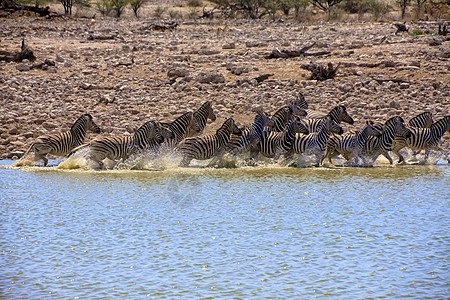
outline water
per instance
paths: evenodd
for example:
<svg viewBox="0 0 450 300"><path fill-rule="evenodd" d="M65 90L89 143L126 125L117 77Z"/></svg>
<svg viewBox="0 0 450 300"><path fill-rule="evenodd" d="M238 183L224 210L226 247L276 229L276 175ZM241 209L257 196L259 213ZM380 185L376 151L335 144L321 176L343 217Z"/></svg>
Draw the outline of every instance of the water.
<svg viewBox="0 0 450 300"><path fill-rule="evenodd" d="M31 167L20 169L0 168L0 298L9 299L112 299L174 298L179 299L212 298L263 299L310 299L314 297L338 299L393 298L437 299L450 297L449 274L449 233L450 166L432 165L362 168L302 168L262 167L230 169L185 168L160 171L108 171L58 170L54 167Z"/></svg>

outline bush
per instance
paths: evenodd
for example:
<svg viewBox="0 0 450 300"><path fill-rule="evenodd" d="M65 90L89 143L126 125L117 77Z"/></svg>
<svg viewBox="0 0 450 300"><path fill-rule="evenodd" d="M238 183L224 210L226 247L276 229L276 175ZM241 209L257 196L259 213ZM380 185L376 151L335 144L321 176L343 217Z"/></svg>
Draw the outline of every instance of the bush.
<svg viewBox="0 0 450 300"><path fill-rule="evenodd" d="M192 7L200 7L202 6L202 2L199 0L189 0L187 4L187 6Z"/></svg>
<svg viewBox="0 0 450 300"><path fill-rule="evenodd" d="M174 19L178 19L182 18L182 13L180 11L176 10L169 10L168 13L170 17L170 18Z"/></svg>
<svg viewBox="0 0 450 300"><path fill-rule="evenodd" d="M414 36L423 35L424 33L420 30L415 30L409 35Z"/></svg>
<svg viewBox="0 0 450 300"><path fill-rule="evenodd" d="M154 11L154 16L158 18L160 18L167 10L167 8L166 7L158 6L157 6Z"/></svg>
<svg viewBox="0 0 450 300"><path fill-rule="evenodd" d="M104 16L105 16L109 15L112 11L113 9L112 4L110 0L98 0L95 4L96 7L99 12Z"/></svg>

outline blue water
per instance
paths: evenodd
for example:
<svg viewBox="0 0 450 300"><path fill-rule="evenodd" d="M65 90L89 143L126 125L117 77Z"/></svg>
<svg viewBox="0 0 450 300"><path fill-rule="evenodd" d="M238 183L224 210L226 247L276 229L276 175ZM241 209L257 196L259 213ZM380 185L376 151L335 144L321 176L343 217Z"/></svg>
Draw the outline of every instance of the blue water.
<svg viewBox="0 0 450 300"><path fill-rule="evenodd" d="M0 298L7 299L140 299L144 298L207 299L301 299L322 298L345 299L380 298L437 299L450 297L449 266L450 243L449 234L450 167L446 165L360 168L298 168L264 167L229 169L190 168L159 171L67 171L41 167L18 169L0 168Z"/></svg>

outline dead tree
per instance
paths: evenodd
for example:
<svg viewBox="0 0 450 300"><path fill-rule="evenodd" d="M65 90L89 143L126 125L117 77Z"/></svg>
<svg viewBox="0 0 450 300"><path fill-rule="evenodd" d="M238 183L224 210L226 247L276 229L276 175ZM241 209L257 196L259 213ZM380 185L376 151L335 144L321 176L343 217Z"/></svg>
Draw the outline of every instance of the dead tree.
<svg viewBox="0 0 450 300"><path fill-rule="evenodd" d="M0 10L15 12L14 11L24 10L33 12L38 13L41 17L50 15L49 6L42 8L43 7L34 6L24 5L17 3L12 0L0 0Z"/></svg>
<svg viewBox="0 0 450 300"><path fill-rule="evenodd" d="M446 36L448 32L447 27L447 25L445 24L439 24L438 33L438 35Z"/></svg>
<svg viewBox="0 0 450 300"><path fill-rule="evenodd" d="M312 48L315 44L316 43L314 43L310 45L302 48L299 50L284 50L274 49L270 55L266 56L267 59L276 58L289 58L302 56L306 53L305 52Z"/></svg>
<svg viewBox="0 0 450 300"><path fill-rule="evenodd" d="M37 58L34 56L33 50L25 44L25 40L23 38L22 40L21 51L16 53L12 53L5 51L1 51L0 54L0 61L13 62L21 62L22 60L27 59L31 61L33 61Z"/></svg>
<svg viewBox="0 0 450 300"><path fill-rule="evenodd" d="M317 65L313 63L308 64L310 65L301 65L301 68L308 70L312 73L310 79L313 80L323 81L325 80L334 78L336 75L339 65L334 68L331 62L326 65L323 64Z"/></svg>

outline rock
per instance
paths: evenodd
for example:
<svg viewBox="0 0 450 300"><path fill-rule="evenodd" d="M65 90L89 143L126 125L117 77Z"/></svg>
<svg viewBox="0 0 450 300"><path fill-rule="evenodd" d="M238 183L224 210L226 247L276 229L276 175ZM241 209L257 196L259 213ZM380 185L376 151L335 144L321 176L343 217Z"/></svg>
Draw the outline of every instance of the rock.
<svg viewBox="0 0 450 300"><path fill-rule="evenodd" d="M16 67L17 70L22 72L27 71L29 71L31 69L29 65L25 64L18 64Z"/></svg>
<svg viewBox="0 0 450 300"><path fill-rule="evenodd" d="M168 73L168 77L185 77L189 75L190 74L189 70L180 68L171 68L173 69L169 69Z"/></svg>
<svg viewBox="0 0 450 300"><path fill-rule="evenodd" d="M236 47L235 43L231 42L230 43L224 44L222 47L222 49L235 49Z"/></svg>
<svg viewBox="0 0 450 300"><path fill-rule="evenodd" d="M220 74L216 71L210 71L208 72L200 72L197 76L196 80L200 83L224 83L225 81L225 77L221 74Z"/></svg>

